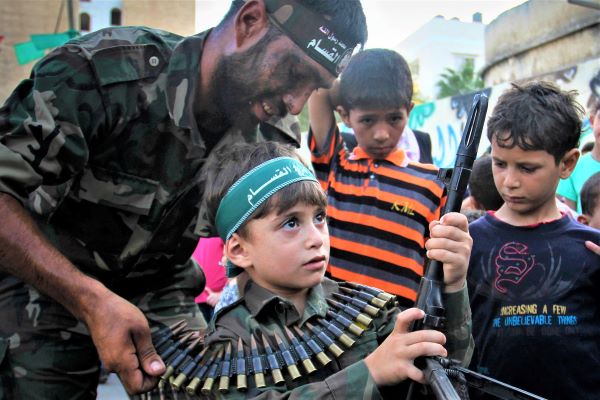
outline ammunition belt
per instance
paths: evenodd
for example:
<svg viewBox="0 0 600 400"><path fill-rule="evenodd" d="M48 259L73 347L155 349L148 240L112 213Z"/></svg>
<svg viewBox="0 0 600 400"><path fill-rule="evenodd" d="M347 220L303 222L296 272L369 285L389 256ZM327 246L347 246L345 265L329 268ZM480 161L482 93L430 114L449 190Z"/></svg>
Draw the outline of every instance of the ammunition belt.
<svg viewBox="0 0 600 400"><path fill-rule="evenodd" d="M206 337L193 337L193 333L182 334L186 326L183 321L154 333L152 338L159 354L168 368L161 378L158 388L142 396L142 399L163 398L166 392L185 390L190 396L209 395L214 389L224 394L232 390L245 391L252 387L261 388L266 387L265 376L269 376L272 385L283 385L288 380L295 381L302 377L299 367L307 374L311 374L338 358L355 343L365 330L370 329L372 320L384 309L395 306L395 296L374 288L342 281L339 292L333 293L332 297L326 299L330 307L325 317L318 317L303 328L299 326L283 327L280 334L275 332L272 337L259 330L251 334L250 346L245 346L239 337L237 342L216 343L208 347L203 346ZM248 376L253 377L250 387L248 381Z"/></svg>

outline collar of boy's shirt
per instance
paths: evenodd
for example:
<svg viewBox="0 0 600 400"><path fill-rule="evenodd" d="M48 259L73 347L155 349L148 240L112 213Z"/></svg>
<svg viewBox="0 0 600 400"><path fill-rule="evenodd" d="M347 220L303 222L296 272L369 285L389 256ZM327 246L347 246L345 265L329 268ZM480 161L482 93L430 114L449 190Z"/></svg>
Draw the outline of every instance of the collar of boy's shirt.
<svg viewBox="0 0 600 400"><path fill-rule="evenodd" d="M553 219L545 221L542 221L535 223L527 225L520 226L520 227L525 228L536 228L542 225L546 224L550 224L562 219L563 217L568 216L570 216L562 211L559 211L561 215L560 217ZM496 215L496 211L493 210L489 210L486 212L499 221L506 223L505 221L504 221Z"/></svg>
<svg viewBox="0 0 600 400"><path fill-rule="evenodd" d="M406 167L409 161L403 149L396 149L387 156L384 160L389 162L399 167ZM353 150L349 157L350 160L356 161L364 159L373 160L373 158L363 150L360 146L356 146Z"/></svg>
<svg viewBox="0 0 600 400"><path fill-rule="evenodd" d="M250 280L246 286L243 296L246 306L254 318L259 318L264 314L268 316L278 315L286 326L300 321L301 324L314 315L318 315L324 317L328 308L325 298L330 295L334 291L334 285L321 283L310 289L308 292L304 315L299 314L292 302L273 293Z"/></svg>

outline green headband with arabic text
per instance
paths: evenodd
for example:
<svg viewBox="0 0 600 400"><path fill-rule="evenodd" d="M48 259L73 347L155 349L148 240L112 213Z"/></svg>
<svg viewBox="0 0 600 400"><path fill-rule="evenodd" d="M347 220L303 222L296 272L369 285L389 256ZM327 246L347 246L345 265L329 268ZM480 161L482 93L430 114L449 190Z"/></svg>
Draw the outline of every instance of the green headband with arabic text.
<svg viewBox="0 0 600 400"><path fill-rule="evenodd" d="M294 0L264 0L270 20L277 26L297 45L311 58L337 77L348 63L354 51L355 44L344 36L343 32L333 30L330 21Z"/></svg>
<svg viewBox="0 0 600 400"><path fill-rule="evenodd" d="M224 242L228 240L248 219L257 208L277 192L283 188L296 182L308 180L318 182L314 175L306 166L296 159L288 157L279 157L265 162L255 167L245 174L232 185L220 203L216 215L215 221L217 232ZM232 277L238 275L242 270L228 261L227 266L227 276Z"/></svg>

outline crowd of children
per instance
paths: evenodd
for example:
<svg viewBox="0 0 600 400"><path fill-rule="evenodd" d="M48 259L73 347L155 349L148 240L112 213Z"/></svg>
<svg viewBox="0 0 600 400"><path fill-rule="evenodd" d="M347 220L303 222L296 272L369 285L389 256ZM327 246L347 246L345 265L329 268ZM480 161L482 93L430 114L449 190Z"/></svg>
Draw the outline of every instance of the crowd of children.
<svg viewBox="0 0 600 400"><path fill-rule="evenodd" d="M436 167L409 160L398 144L412 109L412 82L406 60L391 50L371 49L354 56L341 77L330 90L319 89L309 100L311 130L309 140L315 177L291 148L273 143L231 146L218 158L223 161L206 169L209 216L221 237L230 277L242 274L234 296L225 302L213 320L206 344L213 348L265 341L276 348L279 338L291 339L288 328L301 333L313 326L325 327L335 319L333 303L346 280L383 289L395 294L400 308L386 307L374 320L357 346L309 376L284 376L284 385L273 382L242 392L234 390L224 397L251 397L265 391L270 399L289 395L376 398L409 379L424 382L422 372L412 364L419 355L450 354L468 363L470 359L470 316L472 311L475 352L470 368L548 398L598 398L600 388L595 375L599 362L600 333L598 289L600 285L600 173L592 174L600 149L600 100L593 104L590 118L596 144L588 155L579 160L578 144L581 127L581 110L571 94L543 81L514 86L502 95L488 120L487 131L492 151L476 161L464 210L481 211L467 231L466 218L457 214L445 215L443 225L439 221L446 190L436 179ZM415 308L399 312L413 304L426 257L444 261L449 330L443 335L436 331L409 332L408 326L424 315ZM338 128L334 114L337 110L344 124L353 129L356 142L348 146ZM558 208L555 193L580 211L576 222ZM474 391L473 398L487 398Z"/></svg>
<svg viewBox="0 0 600 400"><path fill-rule="evenodd" d="M394 51L373 48L356 54L331 90L318 89L309 99L310 125L309 143L315 176L302 164L293 149L274 144L232 146L219 158L224 161L208 171L211 217L225 245L229 276L244 273L238 296L215 315L207 341L212 348L264 340L276 347L279 337L290 338L287 327L301 333L313 325L324 327L335 319L332 300L341 294L346 280L383 289L396 295L400 308L388 307L376 318L359 345L308 377L285 376L283 384L232 392L222 397L251 397L267 391L267 398L298 396L354 398L376 398L393 388L397 391L407 379L423 382L423 373L412 364L417 355L451 354L466 363L471 359L471 312L475 351L470 368L550 399L599 397L600 385L595 375L600 363L600 301L597 293L600 286L600 172L581 180L573 194L561 190L581 164L578 147L582 112L573 95L543 81L513 86L501 96L486 125L492 151L476 162L470 184L471 196L463 204L465 210L482 210L468 228L466 217L451 213L439 221L446 194L433 166L409 160L398 144L412 109L412 82L406 61ZM413 304L426 257L444 262L449 329L445 337L436 331L409 332L408 326L424 314L414 308L399 312ZM587 162L599 163L600 113L595 101L590 117L596 142ZM333 115L337 111L345 125L353 129L357 144L346 145ZM577 222L557 204L556 193L579 211ZM473 398L488 398L482 393L472 392Z"/></svg>

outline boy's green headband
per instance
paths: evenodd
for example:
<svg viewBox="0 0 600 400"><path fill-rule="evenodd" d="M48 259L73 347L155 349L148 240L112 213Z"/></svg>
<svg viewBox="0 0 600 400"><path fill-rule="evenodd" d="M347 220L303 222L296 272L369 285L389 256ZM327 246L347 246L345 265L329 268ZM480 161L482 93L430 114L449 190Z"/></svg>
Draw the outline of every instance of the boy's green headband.
<svg viewBox="0 0 600 400"><path fill-rule="evenodd" d="M265 162L257 166L248 172L233 184L221 201L216 214L216 228L219 235L224 241L228 240L251 215L259 206L278 191L287 186L298 181L309 180L318 182L310 170L299 161L289 157L279 157Z"/></svg>
<svg viewBox="0 0 600 400"><path fill-rule="evenodd" d="M264 0L270 20L283 31L297 45L311 58L337 77L347 64L354 50L355 44L345 38L342 32L332 30L330 21L294 0Z"/></svg>
<svg viewBox="0 0 600 400"><path fill-rule="evenodd" d="M293 183L306 180L318 182L310 170L296 159L288 157L279 157L265 162L252 169L234 183L221 201L216 216L216 229L223 241L227 241L235 231L239 229L259 206L281 189ZM243 271L228 260L227 265L227 276L233 278Z"/></svg>

